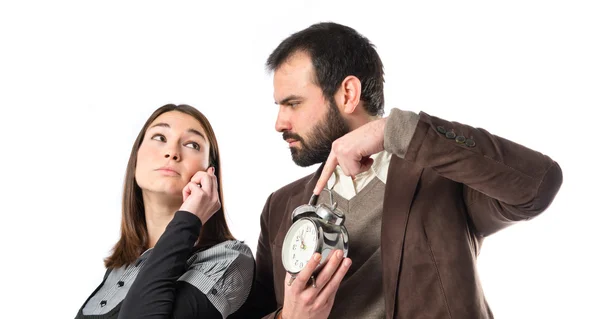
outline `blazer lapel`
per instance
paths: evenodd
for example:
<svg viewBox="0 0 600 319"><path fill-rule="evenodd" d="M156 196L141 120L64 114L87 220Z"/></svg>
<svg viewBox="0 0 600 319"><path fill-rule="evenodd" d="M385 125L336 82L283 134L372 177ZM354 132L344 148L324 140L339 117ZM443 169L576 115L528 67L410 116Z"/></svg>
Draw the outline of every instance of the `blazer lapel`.
<svg viewBox="0 0 600 319"><path fill-rule="evenodd" d="M292 223L291 216L294 209L303 204L308 204L310 199L313 194L314 188L321 174L324 163L323 163L308 181L302 191L297 192L290 195L288 200L286 206L284 213L284 218L279 227L278 235L274 241L277 245L281 245L288 230Z"/></svg>
<svg viewBox="0 0 600 319"><path fill-rule="evenodd" d="M423 169L396 156L392 156L388 172L383 205L381 239L382 262L383 268L383 282L386 318L393 318L396 307L398 284L402 261L405 235L409 217L412 201Z"/></svg>
<svg viewBox="0 0 600 319"><path fill-rule="evenodd" d="M386 318L393 318L395 312L399 277L402 260L405 234L412 202L423 168L392 155L388 173L384 197L381 236L381 243L383 274L383 282ZM281 245L284 236L291 224L291 214L295 208L303 204L308 204L323 167L323 163L308 182L302 192L298 192L290 196L285 209L285 219L281 224L278 237L275 242Z"/></svg>

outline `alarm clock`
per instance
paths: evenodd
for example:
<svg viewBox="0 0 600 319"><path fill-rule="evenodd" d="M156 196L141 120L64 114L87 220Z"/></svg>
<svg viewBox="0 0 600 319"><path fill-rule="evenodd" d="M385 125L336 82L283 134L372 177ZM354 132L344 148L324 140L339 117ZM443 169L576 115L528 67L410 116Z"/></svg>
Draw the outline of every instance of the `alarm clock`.
<svg viewBox="0 0 600 319"><path fill-rule="evenodd" d="M285 269L294 277L305 267L307 263L314 253L320 253L322 257L320 262L313 274L318 273L329 258L329 254L335 250L342 250L345 258L348 254L349 240L349 236L346 228L343 224L345 220L345 214L337 208L337 204L333 199L332 191L326 188L322 190L329 192L330 198L330 204L324 203L314 206L318 196L313 194L310 199L308 204L302 205L296 208L291 215L292 225L288 230L284 239L282 249L282 262Z"/></svg>

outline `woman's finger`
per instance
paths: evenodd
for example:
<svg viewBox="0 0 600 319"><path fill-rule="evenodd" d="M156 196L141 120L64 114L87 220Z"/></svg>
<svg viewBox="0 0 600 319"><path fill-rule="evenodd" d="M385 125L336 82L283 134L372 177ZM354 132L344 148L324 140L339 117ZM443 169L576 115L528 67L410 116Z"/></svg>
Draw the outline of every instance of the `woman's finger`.
<svg viewBox="0 0 600 319"><path fill-rule="evenodd" d="M207 172L203 171L198 171L192 176L190 180L195 183L197 184L201 184L201 183L203 176L207 175Z"/></svg>
<svg viewBox="0 0 600 319"><path fill-rule="evenodd" d="M183 198L184 203L191 194L190 184L192 184L193 183L189 183L183 188L182 192Z"/></svg>
<svg viewBox="0 0 600 319"><path fill-rule="evenodd" d="M202 172L205 174L202 174L200 180L199 184L203 185L202 186L203 191L211 198L213 193L213 185L212 176L205 172Z"/></svg>

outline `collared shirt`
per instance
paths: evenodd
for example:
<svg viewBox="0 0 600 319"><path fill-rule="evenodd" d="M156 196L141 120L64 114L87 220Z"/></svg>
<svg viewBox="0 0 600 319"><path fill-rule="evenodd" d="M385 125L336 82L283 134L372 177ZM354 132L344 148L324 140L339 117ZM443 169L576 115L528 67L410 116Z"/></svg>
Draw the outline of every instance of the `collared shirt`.
<svg viewBox="0 0 600 319"><path fill-rule="evenodd" d="M328 182L328 188L333 190L338 194L348 200L350 200L376 177L384 183L386 183L388 170L392 154L384 150L371 156L374 162L368 170L357 175L356 175L354 181L350 176L346 176L339 165L336 168Z"/></svg>

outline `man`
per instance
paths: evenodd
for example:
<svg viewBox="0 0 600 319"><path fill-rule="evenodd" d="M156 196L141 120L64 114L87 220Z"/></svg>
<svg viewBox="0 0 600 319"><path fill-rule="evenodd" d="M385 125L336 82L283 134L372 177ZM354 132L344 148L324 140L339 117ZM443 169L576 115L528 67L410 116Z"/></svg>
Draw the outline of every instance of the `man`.
<svg viewBox="0 0 600 319"><path fill-rule="evenodd" d="M268 58L267 65L274 74L274 98L279 107L276 128L289 145L294 162L301 166L323 163L315 173L298 180L276 191L269 196L261 216L261 233L257 249L255 282L249 302L242 311L247 317L285 318L493 318L477 276L476 261L483 238L516 222L531 219L543 212L552 202L562 183L562 170L551 158L478 128L441 119L427 114L394 109L384 118L383 65L370 41L351 28L333 23L319 23L292 35L283 41ZM345 212L350 241L348 258L334 254L312 282L310 278L320 259L318 253L294 279L286 273L281 260L282 242L291 223L291 212L327 186L333 190L338 206Z"/></svg>

